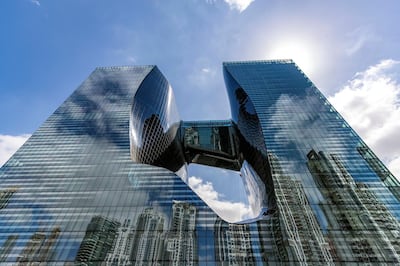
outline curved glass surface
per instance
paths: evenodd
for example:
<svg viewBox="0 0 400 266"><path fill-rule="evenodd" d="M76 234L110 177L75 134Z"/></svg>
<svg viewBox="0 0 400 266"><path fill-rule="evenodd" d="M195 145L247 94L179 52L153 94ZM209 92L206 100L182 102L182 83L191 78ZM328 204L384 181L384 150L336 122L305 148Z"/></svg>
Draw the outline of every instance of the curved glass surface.
<svg viewBox="0 0 400 266"><path fill-rule="evenodd" d="M268 163L267 151L264 140L261 123L252 101L246 92L236 81L226 68L224 68L224 76L231 107L232 119L235 123L239 148L239 156L241 164L245 163L242 169L244 184L248 192L249 202L253 202L252 207L254 211L260 210L260 217L276 212L276 202L274 190L274 185L272 180L270 167ZM254 200L256 198L259 200Z"/></svg>
<svg viewBox="0 0 400 266"><path fill-rule="evenodd" d="M155 66L140 85L133 99L130 121L130 130L131 152L132 159L136 162L154 165L164 167L176 173L185 163L182 149L179 138L178 132L180 121L172 89L168 82L158 69Z"/></svg>

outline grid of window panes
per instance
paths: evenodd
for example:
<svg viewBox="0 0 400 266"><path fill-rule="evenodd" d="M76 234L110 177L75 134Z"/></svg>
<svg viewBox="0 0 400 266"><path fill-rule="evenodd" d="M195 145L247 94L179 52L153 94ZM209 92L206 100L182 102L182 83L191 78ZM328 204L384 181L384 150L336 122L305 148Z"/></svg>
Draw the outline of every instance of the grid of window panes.
<svg viewBox="0 0 400 266"><path fill-rule="evenodd" d="M131 114L130 126L131 148L131 156L134 161L149 164L153 164L168 148L172 145L176 137L180 122L180 119L178 114L173 92L171 87L166 79L156 66L144 80L141 84L134 97ZM182 156L174 162L167 162L174 165L184 164L183 153ZM168 169L174 169L169 165L161 165ZM174 153L179 155L179 152Z"/></svg>
<svg viewBox="0 0 400 266"><path fill-rule="evenodd" d="M289 243L286 247L290 250L289 260L306 262L315 261L325 262L370 263L386 262L391 263L400 263L400 226L399 183L313 84L290 59L280 61L234 62L224 64L225 78L233 99L239 91L244 90L256 112L261 126L272 174L280 220L283 225L284 237ZM231 110L234 115L238 110Z"/></svg>

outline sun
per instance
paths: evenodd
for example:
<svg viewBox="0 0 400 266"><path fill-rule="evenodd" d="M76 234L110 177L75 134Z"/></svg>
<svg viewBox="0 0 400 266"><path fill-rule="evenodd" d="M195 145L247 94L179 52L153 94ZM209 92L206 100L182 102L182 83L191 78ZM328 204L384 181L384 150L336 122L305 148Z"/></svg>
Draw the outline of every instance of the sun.
<svg viewBox="0 0 400 266"><path fill-rule="evenodd" d="M293 59L294 61L306 75L311 75L315 69L315 58L313 58L313 50L311 46L306 43L297 41L287 41L274 45L274 46L267 55L267 59Z"/></svg>

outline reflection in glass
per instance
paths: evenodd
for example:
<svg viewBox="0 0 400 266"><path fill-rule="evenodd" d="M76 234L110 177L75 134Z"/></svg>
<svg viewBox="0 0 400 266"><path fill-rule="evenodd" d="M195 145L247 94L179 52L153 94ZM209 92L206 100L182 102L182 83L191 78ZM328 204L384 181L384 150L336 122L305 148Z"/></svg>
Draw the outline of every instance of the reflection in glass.
<svg viewBox="0 0 400 266"><path fill-rule="evenodd" d="M127 265L131 265L130 256L132 249L132 244L134 233L134 228L131 224L131 219L125 219L121 225L118 229L116 238L113 242L113 246L108 252L105 259L106 265L115 266L119 265L123 266Z"/></svg>
<svg viewBox="0 0 400 266"><path fill-rule="evenodd" d="M174 100L172 88L156 66L97 68L82 84L46 121L0 170L0 263L14 265L268 265L400 264L399 183L362 141L298 67L290 60L223 63L224 73L232 114L232 120L206 121L180 121ZM217 216L184 182L185 170L189 162L240 171L255 217L242 222L228 223ZM216 200L220 208L226 210L229 202Z"/></svg>
<svg viewBox="0 0 400 266"><path fill-rule="evenodd" d="M16 188L10 188L8 189L7 189L0 191L0 209L6 208L10 199L13 195L13 194L17 192L18 189Z"/></svg>
<svg viewBox="0 0 400 266"><path fill-rule="evenodd" d="M77 264L85 265L88 263L96 263L103 261L106 257L107 253L111 250L112 247L117 234L118 227L120 226L120 222L100 216L94 216L91 220L87 227L85 235L82 241L76 257L76 261L81 263Z"/></svg>
<svg viewBox="0 0 400 266"><path fill-rule="evenodd" d="M170 228L166 236L164 251L164 261L166 261L168 265L189 265L191 266L198 265L197 243L196 228L196 210L195 206L184 202L174 201L172 208L173 210Z"/></svg>
<svg viewBox="0 0 400 266"><path fill-rule="evenodd" d="M8 236L6 241L4 242L2 247L0 249L0 262L6 262L7 257L10 255L15 245L18 238L18 235L11 235L9 236Z"/></svg>
<svg viewBox="0 0 400 266"><path fill-rule="evenodd" d="M308 154L308 166L312 174L324 195L323 210L328 218L328 229L330 234L332 234L335 252L340 258L349 260L354 259L360 262L375 262L385 260L395 263L400 263L400 249L399 242L395 240L400 231L399 223L390 212L377 198L367 185L361 182L355 182L345 167L340 157L335 154L326 154L322 151L318 152L311 150ZM360 230L363 234L359 234Z"/></svg>
<svg viewBox="0 0 400 266"><path fill-rule="evenodd" d="M31 262L42 261L51 261L54 250L53 250L58 238L60 234L60 227L55 227L48 236L45 232L37 232L32 235L17 259L17 265L26 265Z"/></svg>
<svg viewBox="0 0 400 266"><path fill-rule="evenodd" d="M252 244L249 225L241 224L230 224L218 218L215 223L215 254L217 265L242 265L251 266L255 265L255 260L253 255Z"/></svg>
<svg viewBox="0 0 400 266"><path fill-rule="evenodd" d="M140 85L134 97L130 117L130 146L132 161L160 166L176 172L184 166L184 159L179 140L178 130L180 122L172 89L165 78L155 66L150 73L146 76Z"/></svg>
<svg viewBox="0 0 400 266"><path fill-rule="evenodd" d="M285 174L281 166L277 157L273 154L269 152L269 158L272 168L272 175L274 182L280 221L284 229L284 234L287 238L295 261L307 262L308 261L318 261L326 265L332 264L332 257L327 242L320 229L300 181L294 180Z"/></svg>
<svg viewBox="0 0 400 266"><path fill-rule="evenodd" d="M365 144L361 144L361 145L357 147L357 150L365 161L367 162L369 166L377 175L383 182L398 200L400 200L400 184L398 180L393 175L383 164L376 156Z"/></svg>
<svg viewBox="0 0 400 266"><path fill-rule="evenodd" d="M151 262L160 262L162 258L163 252L164 230L164 219L163 215L150 208L147 208L140 214L136 222L135 233L133 239L132 250L130 260L135 262L134 265L145 265Z"/></svg>
<svg viewBox="0 0 400 266"><path fill-rule="evenodd" d="M220 121L183 121L181 125L183 149L185 155L186 163L194 163L239 171L240 167L237 151L237 144L235 138L236 135L234 126L230 120L224 120Z"/></svg>

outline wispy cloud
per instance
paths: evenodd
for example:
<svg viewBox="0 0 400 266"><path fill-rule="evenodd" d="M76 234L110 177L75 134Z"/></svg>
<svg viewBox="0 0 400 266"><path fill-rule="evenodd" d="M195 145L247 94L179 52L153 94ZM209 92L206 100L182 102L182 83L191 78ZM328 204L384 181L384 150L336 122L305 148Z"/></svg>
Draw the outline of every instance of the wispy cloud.
<svg viewBox="0 0 400 266"><path fill-rule="evenodd" d="M228 4L231 10L238 10L239 12L243 12L244 10L248 8L248 6L255 0L224 0L224 2ZM211 4L216 2L216 0L205 0L207 3Z"/></svg>
<svg viewBox="0 0 400 266"><path fill-rule="evenodd" d="M10 158L12 154L14 154L19 147L30 137L30 135L24 134L22 135L17 136L5 135L0 135L0 166L1 166Z"/></svg>
<svg viewBox="0 0 400 266"><path fill-rule="evenodd" d="M119 48L117 49L110 49L109 52L111 53L114 58L118 58L121 62L125 62L129 64L136 64L137 62L137 57L133 55L132 50L129 48Z"/></svg>
<svg viewBox="0 0 400 266"><path fill-rule="evenodd" d="M374 35L372 33L368 28L364 27L360 27L347 34L348 40L349 38L348 43L345 51L348 56L350 56L354 54L360 50L367 42L372 40L374 39Z"/></svg>
<svg viewBox="0 0 400 266"><path fill-rule="evenodd" d="M132 64L136 63L136 58L132 56L127 56L126 60L130 63L132 63Z"/></svg>
<svg viewBox="0 0 400 266"><path fill-rule="evenodd" d="M209 206L224 219L230 222L237 222L254 216L251 211L250 206L246 205L241 202L234 202L226 200L221 199L221 195L214 189L213 184L209 182L205 182L199 177L191 176L193 177L189 177L189 185Z"/></svg>
<svg viewBox="0 0 400 266"><path fill-rule="evenodd" d="M30 2L38 6L40 6L41 5L39 0L30 0Z"/></svg>
<svg viewBox="0 0 400 266"><path fill-rule="evenodd" d="M377 64L369 67L364 71L358 73L338 92L328 99L374 151L382 159L397 178L400 178L400 140L399 136L400 128L400 74L400 61L390 60L384 60Z"/></svg>
<svg viewBox="0 0 400 266"><path fill-rule="evenodd" d="M255 0L224 0L230 7L231 9L235 9L239 11L239 12L243 12L244 10L248 8L248 6Z"/></svg>
<svg viewBox="0 0 400 266"><path fill-rule="evenodd" d="M217 74L217 69L214 68L216 67L210 66L197 66L193 68L192 72L188 74L188 78L190 83L197 84L200 88L200 89L208 91L213 89L212 88L211 83L215 81L214 80Z"/></svg>

